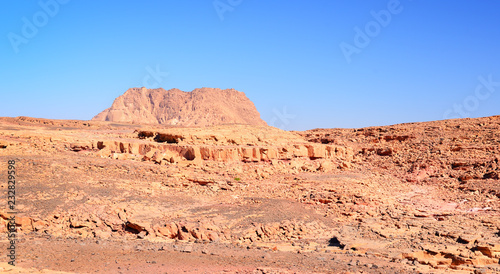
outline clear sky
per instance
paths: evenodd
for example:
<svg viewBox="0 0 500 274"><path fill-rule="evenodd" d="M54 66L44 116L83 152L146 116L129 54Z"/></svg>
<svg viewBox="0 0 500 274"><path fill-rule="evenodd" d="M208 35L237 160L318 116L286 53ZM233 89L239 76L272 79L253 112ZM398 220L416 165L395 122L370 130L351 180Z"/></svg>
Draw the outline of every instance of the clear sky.
<svg viewBox="0 0 500 274"><path fill-rule="evenodd" d="M99 1L55 0L25 1L2 1L3 7L0 11L0 116L27 116L58 119L89 119L112 104L113 100L131 87L176 88L187 91L202 87L233 88L244 92L255 104L263 119L270 124L287 130L302 130L314 128L360 127L463 117L500 115L500 1L441 1L405 0L361 1L305 0L269 1L255 0Z"/></svg>

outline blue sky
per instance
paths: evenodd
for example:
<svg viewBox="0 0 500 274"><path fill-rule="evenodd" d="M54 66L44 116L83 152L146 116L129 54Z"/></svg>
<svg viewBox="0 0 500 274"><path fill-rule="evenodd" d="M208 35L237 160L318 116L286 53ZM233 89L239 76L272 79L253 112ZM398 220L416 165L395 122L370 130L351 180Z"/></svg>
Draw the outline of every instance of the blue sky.
<svg viewBox="0 0 500 274"><path fill-rule="evenodd" d="M282 1L235 0L151 1L87 1L67 0L3 1L3 8L0 12L0 116L28 116L59 119L89 119L112 104L113 100L131 87L176 88L187 91L202 87L233 88L244 92L255 104L263 119L274 126L290 130L343 127L350 128L452 118L500 115L500 2L491 0L481 1L425 1L421 0L359 1L296 0Z"/></svg>

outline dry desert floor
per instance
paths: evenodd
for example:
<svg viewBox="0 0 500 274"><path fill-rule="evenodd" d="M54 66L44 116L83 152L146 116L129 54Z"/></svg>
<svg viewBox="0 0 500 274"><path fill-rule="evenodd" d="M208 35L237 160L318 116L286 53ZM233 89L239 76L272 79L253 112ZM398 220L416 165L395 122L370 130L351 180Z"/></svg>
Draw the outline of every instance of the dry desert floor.
<svg viewBox="0 0 500 274"><path fill-rule="evenodd" d="M500 116L483 118L452 120L355 129L319 129L300 132L291 132L265 126L230 125L201 128L188 128L89 121L51 120L24 117L0 118L0 173L2 192L0 216L0 269L14 273L36 272L119 273L500 273ZM15 267L8 264L8 219L13 215L8 208L8 162L13 160L16 169L15 220L17 234Z"/></svg>

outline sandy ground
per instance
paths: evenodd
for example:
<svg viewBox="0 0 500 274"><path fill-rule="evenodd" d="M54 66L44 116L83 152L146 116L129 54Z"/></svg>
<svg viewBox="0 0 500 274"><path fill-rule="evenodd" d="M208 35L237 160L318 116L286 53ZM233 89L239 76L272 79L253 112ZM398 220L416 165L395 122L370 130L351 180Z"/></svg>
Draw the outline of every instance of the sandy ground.
<svg viewBox="0 0 500 274"><path fill-rule="evenodd" d="M141 126L100 122L64 121L23 118L2 118L0 125L0 148L1 174L8 174L8 160L16 160L16 226L18 233L16 267L9 266L5 255L0 267L12 273L38 272L175 273L494 273L500 273L500 214L498 168L500 117L458 120L452 123L436 122L354 130L334 129L299 132L283 132L270 129L263 136L260 128L246 127L240 134L223 127L214 129L174 129L147 127L161 137L178 136L179 143L158 143L158 138L140 137ZM7 220L11 215L7 209L7 180L0 185L6 194L2 202L0 247L7 255ZM256 146L260 154L254 156Z"/></svg>

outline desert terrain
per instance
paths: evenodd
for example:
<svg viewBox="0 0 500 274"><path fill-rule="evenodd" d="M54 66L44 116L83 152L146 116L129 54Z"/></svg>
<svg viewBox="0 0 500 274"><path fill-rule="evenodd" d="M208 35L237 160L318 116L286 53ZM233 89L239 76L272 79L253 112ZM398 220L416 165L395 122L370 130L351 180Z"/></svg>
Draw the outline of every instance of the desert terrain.
<svg viewBox="0 0 500 274"><path fill-rule="evenodd" d="M238 125L218 125L204 128L163 125L147 125L94 121L51 120L23 117L0 119L0 159L4 163L15 159L17 173L16 194L18 243L16 267L9 266L4 255L2 267L12 273L36 272L181 273L498 273L500 254L500 116L475 119L462 119L357 129L319 129L300 132L289 132L266 126ZM7 253L7 198L2 200L0 249ZM3 164L1 174L7 174L7 164ZM7 193L7 181L1 187Z"/></svg>
<svg viewBox="0 0 500 274"><path fill-rule="evenodd" d="M0 118L0 151L3 198L0 203L0 248L4 253L0 268L11 273L95 273L448 273L500 273L500 116L471 119L461 119L353 129L317 129L305 131L286 131L266 125L253 105L243 93L234 90L200 89L187 93L178 90L142 89L129 90L92 121L43 119L26 117ZM8 237L15 231L15 243ZM15 207L9 202L14 195ZM11 259L8 252L16 252Z"/></svg>

